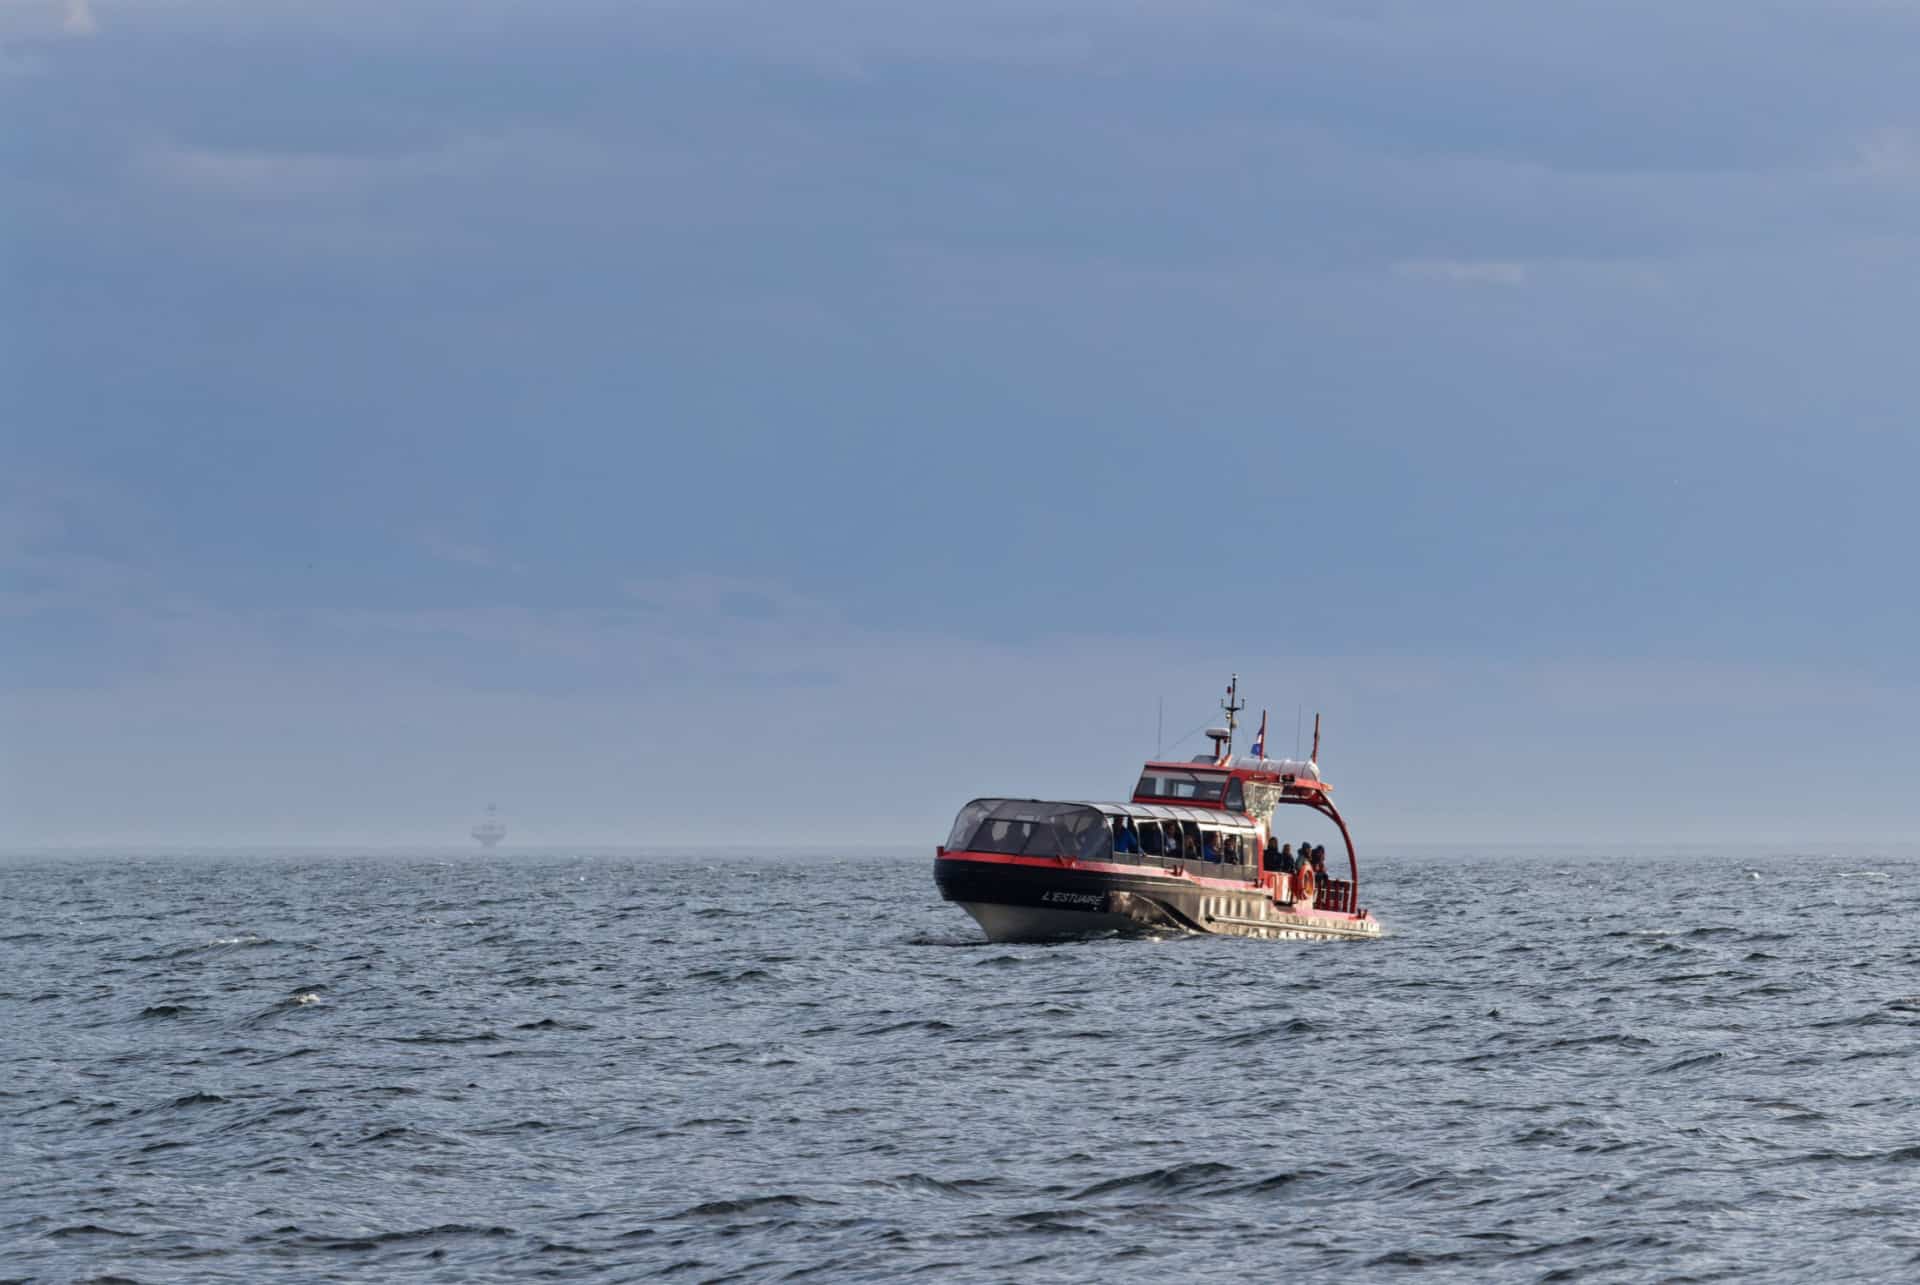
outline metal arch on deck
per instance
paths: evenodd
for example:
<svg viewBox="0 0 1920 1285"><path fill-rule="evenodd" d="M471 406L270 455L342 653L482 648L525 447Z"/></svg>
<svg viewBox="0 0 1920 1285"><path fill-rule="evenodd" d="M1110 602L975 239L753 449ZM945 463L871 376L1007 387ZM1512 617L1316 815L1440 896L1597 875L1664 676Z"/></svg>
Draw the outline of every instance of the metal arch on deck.
<svg viewBox="0 0 1920 1285"><path fill-rule="evenodd" d="M1344 908L1348 913L1360 914L1356 848L1350 832L1343 818L1326 795L1315 790L1309 797L1288 797L1284 794L1279 802L1304 806L1321 813L1334 821L1341 835L1349 856L1351 904Z"/></svg>

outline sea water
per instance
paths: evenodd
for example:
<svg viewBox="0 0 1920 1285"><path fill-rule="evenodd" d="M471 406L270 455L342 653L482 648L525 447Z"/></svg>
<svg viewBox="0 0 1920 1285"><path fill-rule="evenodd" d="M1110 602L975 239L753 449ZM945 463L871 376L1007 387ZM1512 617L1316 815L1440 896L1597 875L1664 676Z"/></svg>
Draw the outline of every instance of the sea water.
<svg viewBox="0 0 1920 1285"><path fill-rule="evenodd" d="M933 892L930 858L760 860L601 856L12 858L0 869L0 1278L161 1281L561 1279L1114 1281L1142 1279L1705 1280L1912 1279L1920 1272L1920 867L1907 856L1717 852L1383 856L1363 868L1363 899L1388 926L1379 943L1281 943L1205 938L995 946Z"/></svg>

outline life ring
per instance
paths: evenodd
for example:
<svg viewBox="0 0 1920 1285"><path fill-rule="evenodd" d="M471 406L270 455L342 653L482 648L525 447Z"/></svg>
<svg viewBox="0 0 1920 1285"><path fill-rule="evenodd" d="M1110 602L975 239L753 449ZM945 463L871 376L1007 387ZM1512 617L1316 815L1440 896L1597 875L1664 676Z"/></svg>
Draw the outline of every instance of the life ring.
<svg viewBox="0 0 1920 1285"><path fill-rule="evenodd" d="M1294 900L1311 903L1315 896L1315 884L1312 866L1301 866L1294 879Z"/></svg>

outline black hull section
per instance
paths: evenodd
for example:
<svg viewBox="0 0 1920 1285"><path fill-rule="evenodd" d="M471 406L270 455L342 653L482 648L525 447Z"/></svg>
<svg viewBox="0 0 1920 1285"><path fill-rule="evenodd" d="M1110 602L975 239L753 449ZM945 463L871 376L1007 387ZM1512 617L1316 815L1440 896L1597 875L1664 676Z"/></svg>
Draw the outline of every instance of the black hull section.
<svg viewBox="0 0 1920 1285"><path fill-rule="evenodd" d="M1183 879L1144 873L1137 875L1063 865L1017 865L944 857L935 861L935 880L943 898L957 903L971 914L991 941L1050 941L1116 933L1147 935L1199 933L1276 938L1375 937L1379 927L1373 921L1294 909L1274 903L1263 888L1250 883L1239 889L1204 887Z"/></svg>

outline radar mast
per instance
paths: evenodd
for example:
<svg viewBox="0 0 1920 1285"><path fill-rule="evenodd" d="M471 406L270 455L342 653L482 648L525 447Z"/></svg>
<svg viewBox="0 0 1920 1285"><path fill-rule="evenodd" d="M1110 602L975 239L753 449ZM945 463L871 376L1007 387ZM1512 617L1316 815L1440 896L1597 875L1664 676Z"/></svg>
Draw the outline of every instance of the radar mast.
<svg viewBox="0 0 1920 1285"><path fill-rule="evenodd" d="M1246 707L1246 703L1237 697L1237 672L1231 675L1231 680L1221 707L1227 715L1225 728L1209 729L1206 734L1214 743L1214 755L1216 763L1225 763L1232 753L1234 736L1237 726L1237 714Z"/></svg>

